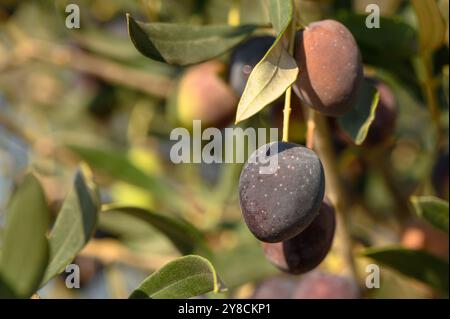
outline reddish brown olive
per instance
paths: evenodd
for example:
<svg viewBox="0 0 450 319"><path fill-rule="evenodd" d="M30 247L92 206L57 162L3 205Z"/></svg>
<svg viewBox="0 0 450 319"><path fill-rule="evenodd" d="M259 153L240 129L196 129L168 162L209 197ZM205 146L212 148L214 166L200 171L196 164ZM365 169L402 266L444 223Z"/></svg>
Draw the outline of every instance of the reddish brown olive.
<svg viewBox="0 0 450 319"><path fill-rule="evenodd" d="M311 24L305 29L298 32L296 44L295 57L300 70L294 90L302 101L319 112L329 116L339 116L351 109L356 98L363 76L363 70L362 61L359 49L353 36L345 26L335 20L323 20Z"/></svg>

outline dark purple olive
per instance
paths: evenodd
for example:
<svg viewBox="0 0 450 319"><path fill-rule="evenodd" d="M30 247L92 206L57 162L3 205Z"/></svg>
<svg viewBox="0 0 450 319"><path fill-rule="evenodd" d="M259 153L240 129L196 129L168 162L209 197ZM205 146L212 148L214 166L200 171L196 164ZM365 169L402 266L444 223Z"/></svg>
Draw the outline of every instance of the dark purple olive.
<svg viewBox="0 0 450 319"><path fill-rule="evenodd" d="M293 143L275 142L262 146L252 154L242 170L239 183L239 196L241 208L245 221L251 232L260 240L266 242L278 242L292 238L308 227L317 215L324 196L325 179L322 165L320 160L312 150ZM262 170L269 165L275 170L266 175Z"/></svg>
<svg viewBox="0 0 450 319"><path fill-rule="evenodd" d="M325 200L319 210L318 215L309 226L302 232L296 236L288 240L277 243L263 243L264 252L267 259L281 270L293 274L301 274L310 271L319 265L327 255L331 247L335 230L335 213L333 207Z"/></svg>

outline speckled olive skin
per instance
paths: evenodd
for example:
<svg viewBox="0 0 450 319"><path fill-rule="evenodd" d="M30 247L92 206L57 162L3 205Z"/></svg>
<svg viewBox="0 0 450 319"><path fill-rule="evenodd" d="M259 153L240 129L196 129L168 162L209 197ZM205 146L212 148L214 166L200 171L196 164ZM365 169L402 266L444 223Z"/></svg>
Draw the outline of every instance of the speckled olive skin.
<svg viewBox="0 0 450 319"><path fill-rule="evenodd" d="M272 45L276 38L272 36L258 36L252 38L236 47L231 56L229 66L230 64L228 77L230 85L234 90L238 96L241 96L244 90L251 72L258 62L261 60Z"/></svg>
<svg viewBox="0 0 450 319"><path fill-rule="evenodd" d="M293 143L275 142L262 146L252 154L241 173L239 184L239 198L242 212L246 223L252 233L260 240L264 242L279 242L294 237L310 225L317 214L323 199L325 183L323 168L320 160L312 150ZM269 161L278 161L275 172L271 174L260 174L259 167L268 165L254 159L258 157L259 152L266 154ZM277 150L273 149L275 145Z"/></svg>
<svg viewBox="0 0 450 319"><path fill-rule="evenodd" d="M296 41L295 58L300 70L294 90L302 101L319 112L329 116L339 116L351 109L355 101L363 76L363 69L361 55L355 40L349 30L339 22L332 20L323 20L311 24L305 29L298 32Z"/></svg>
<svg viewBox="0 0 450 319"><path fill-rule="evenodd" d="M286 241L278 243L263 243L264 252L268 260L281 270L293 274L301 274L310 271L320 264L327 254L331 247L335 230L335 213L333 208L328 201L324 201L319 211L318 215L306 229L298 235Z"/></svg>

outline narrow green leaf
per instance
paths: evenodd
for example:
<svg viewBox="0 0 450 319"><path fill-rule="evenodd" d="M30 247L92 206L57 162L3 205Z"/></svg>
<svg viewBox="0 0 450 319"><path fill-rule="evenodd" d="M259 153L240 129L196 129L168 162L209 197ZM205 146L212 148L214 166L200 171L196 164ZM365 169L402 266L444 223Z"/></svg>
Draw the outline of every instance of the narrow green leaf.
<svg viewBox="0 0 450 319"><path fill-rule="evenodd" d="M429 222L433 226L448 233L449 231L449 207L448 202L433 196L424 196L418 197L412 196L411 201L416 211L417 215Z"/></svg>
<svg viewBox="0 0 450 319"><path fill-rule="evenodd" d="M256 114L266 106L281 96L295 81L298 75L298 67L293 57L289 54L280 41L277 41L267 54L255 67L250 75L246 86L237 108L236 124Z"/></svg>
<svg viewBox="0 0 450 319"><path fill-rule="evenodd" d="M49 236L50 256L50 260L43 280L41 284L42 286L49 280L64 270L67 265L71 262L92 236L97 222L100 201L94 188L88 186L86 179L81 172L77 172L75 178L74 185L64 202Z"/></svg>
<svg viewBox="0 0 450 319"><path fill-rule="evenodd" d="M447 262L425 252L424 251L410 250L399 247L385 247L383 248L377 248L369 249L363 252L361 255L369 257L380 263L385 265L407 276L425 283L437 289L448 293L449 277L449 266Z"/></svg>
<svg viewBox="0 0 450 319"><path fill-rule="evenodd" d="M142 188L156 191L158 190L160 181L154 178L134 165L124 154L119 152L96 148L96 149L79 145L67 145L68 148L79 156L93 168L110 176Z"/></svg>
<svg viewBox="0 0 450 319"><path fill-rule="evenodd" d="M221 279L225 282L230 289L239 287L249 282L255 282L276 274L279 272L266 258L259 244L259 243L242 243L232 250L228 250L216 255L213 260L217 270L221 275Z"/></svg>
<svg viewBox="0 0 450 319"><path fill-rule="evenodd" d="M162 177L148 174L136 166L129 160L127 156L122 153L114 151L102 149L96 149L79 145L67 145L68 148L86 162L94 169L110 176L114 178L142 188L158 196L166 205L178 210L183 209L188 205L183 198L174 192L173 188L168 184L167 180Z"/></svg>
<svg viewBox="0 0 450 319"><path fill-rule="evenodd" d="M268 9L270 18L272 25L278 35L285 31L293 17L293 4L292 0L268 0Z"/></svg>
<svg viewBox="0 0 450 319"><path fill-rule="evenodd" d="M210 254L204 237L202 233L198 230L193 225L182 219L171 218L167 216L155 213L143 208L125 206L107 205L100 215L101 220L114 218L123 214L133 217L150 225L158 230L168 237L168 238L182 254L201 253Z"/></svg>
<svg viewBox="0 0 450 319"><path fill-rule="evenodd" d="M357 100L352 110L346 113L338 119L340 126L352 139L357 146L363 143L369 130L371 124L375 118L376 110L379 100L379 94L376 88L368 81L364 80L358 94Z"/></svg>
<svg viewBox="0 0 450 319"><path fill-rule="evenodd" d="M292 1L285 1L269 0L271 21L278 34L277 38L272 46L259 63L255 66L250 75L243 93L238 105L236 117L236 124L252 116L257 113L267 105L279 98L296 80L299 72L295 59L290 55L286 48L286 42L284 36L293 18L293 6Z"/></svg>
<svg viewBox="0 0 450 319"><path fill-rule="evenodd" d="M412 0L412 5L416 13L418 21L418 27L420 46L422 50L431 52L439 48L444 43L446 31L447 28L444 19L441 14L437 1L433 0Z"/></svg>
<svg viewBox="0 0 450 319"><path fill-rule="evenodd" d="M410 58L418 53L419 47L419 42L416 30L406 23L398 19L386 17L380 17L380 28L367 28L365 21L368 16L346 12L344 12L335 17L348 28L355 38L362 51L365 58L368 54L373 55L381 59L383 58L387 48L389 48L389 60L401 58Z"/></svg>
<svg viewBox="0 0 450 319"><path fill-rule="evenodd" d="M29 298L38 288L45 271L48 261L48 245L46 234L49 224L49 211L42 187L34 175L28 174L13 196L9 204L3 241L0 267L0 297L8 297Z"/></svg>
<svg viewBox="0 0 450 319"><path fill-rule="evenodd" d="M177 65L187 65L197 63L211 59L220 55L232 48L251 35L258 26L252 25L231 26L227 25L214 25L198 26L186 24L154 23L145 23L136 21L127 13L128 32L131 39L137 50L151 59Z"/></svg>
<svg viewBox="0 0 450 319"><path fill-rule="evenodd" d="M223 289L220 281L212 264L206 259L202 257L193 255L189 255L177 259L167 264L162 268L145 279L137 289L131 294L130 298L135 299L142 299L146 298L157 299L176 299L189 298L210 292L219 292Z"/></svg>

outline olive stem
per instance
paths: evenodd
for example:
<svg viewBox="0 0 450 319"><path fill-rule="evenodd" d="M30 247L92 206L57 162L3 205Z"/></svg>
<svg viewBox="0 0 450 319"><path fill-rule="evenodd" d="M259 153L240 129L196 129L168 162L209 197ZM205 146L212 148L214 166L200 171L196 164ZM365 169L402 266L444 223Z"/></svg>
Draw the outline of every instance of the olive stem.
<svg viewBox="0 0 450 319"><path fill-rule="evenodd" d="M358 275L353 256L352 249L352 243L350 235L348 222L349 200L338 174L337 158L332 144L331 135L328 124L325 117L312 110L313 115L313 120L315 124L314 145L315 149L323 164L324 168L326 184L326 191L327 195L334 206L336 211L337 226L336 233L336 237L339 246L336 246L343 258L347 272L358 281Z"/></svg>
<svg viewBox="0 0 450 319"><path fill-rule="evenodd" d="M289 138L289 123L291 111L291 106L292 84L287 89L285 93L285 99L283 113L283 131L282 142L288 142ZM294 6L294 12L292 20L290 26L289 35L288 52L292 57L294 53L294 48L296 29L296 22L295 5L293 2Z"/></svg>
<svg viewBox="0 0 450 319"><path fill-rule="evenodd" d="M228 24L231 26L236 26L240 24L240 0L232 0L231 6L229 11L228 14Z"/></svg>

